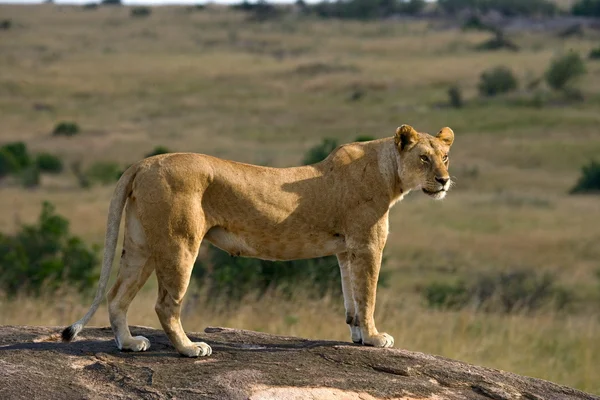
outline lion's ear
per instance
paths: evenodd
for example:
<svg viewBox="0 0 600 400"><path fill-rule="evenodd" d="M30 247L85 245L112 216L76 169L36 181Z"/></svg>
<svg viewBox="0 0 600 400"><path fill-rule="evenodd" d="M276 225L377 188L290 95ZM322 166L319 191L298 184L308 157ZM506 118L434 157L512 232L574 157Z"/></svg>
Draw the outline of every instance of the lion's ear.
<svg viewBox="0 0 600 400"><path fill-rule="evenodd" d="M418 134L416 130L411 126L405 124L397 128L395 136L395 142L397 146L399 146L401 151L418 141Z"/></svg>
<svg viewBox="0 0 600 400"><path fill-rule="evenodd" d="M453 143L454 139L454 133L452 129L448 127L443 127L439 132L436 136L436 137L450 147Z"/></svg>

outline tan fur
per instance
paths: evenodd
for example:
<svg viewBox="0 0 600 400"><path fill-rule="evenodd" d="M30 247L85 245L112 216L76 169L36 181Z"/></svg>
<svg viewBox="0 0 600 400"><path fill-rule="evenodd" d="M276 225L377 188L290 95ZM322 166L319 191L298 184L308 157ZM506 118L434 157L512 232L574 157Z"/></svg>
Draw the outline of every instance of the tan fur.
<svg viewBox="0 0 600 400"><path fill-rule="evenodd" d="M143 351L151 346L145 337L131 337L126 320L126 312L132 300L152 272L156 271L159 286L156 311L163 328L177 350L188 357L209 355L212 349L204 343L192 343L185 334L180 321L181 306L202 239L206 240L231 254L273 260L287 260L337 255L341 269L346 317L353 341L379 347L393 346L393 337L377 330L373 319L377 283L383 250L388 234L388 210L410 190L421 189L434 198L443 198L450 185L446 156L454 138L453 131L445 127L434 137L403 124L392 138L343 145L334 150L324 161L313 165L289 168L269 168L228 161L205 155L188 153L166 154L145 159L130 167L117 184L109 212L105 254L98 294L88 314L65 331L64 336L68 341L79 332L98 306L110 272L122 209L126 200L125 237L120 269L116 282L108 293L109 313L117 344L122 350Z"/></svg>

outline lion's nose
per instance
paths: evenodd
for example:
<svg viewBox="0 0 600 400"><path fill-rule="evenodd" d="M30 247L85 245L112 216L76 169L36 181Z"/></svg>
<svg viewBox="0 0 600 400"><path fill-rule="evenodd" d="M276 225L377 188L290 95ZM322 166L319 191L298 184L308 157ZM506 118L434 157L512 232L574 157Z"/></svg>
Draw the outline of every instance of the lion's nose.
<svg viewBox="0 0 600 400"><path fill-rule="evenodd" d="M445 177L436 177L435 180L443 186L447 185L446 184L449 180L449 178Z"/></svg>

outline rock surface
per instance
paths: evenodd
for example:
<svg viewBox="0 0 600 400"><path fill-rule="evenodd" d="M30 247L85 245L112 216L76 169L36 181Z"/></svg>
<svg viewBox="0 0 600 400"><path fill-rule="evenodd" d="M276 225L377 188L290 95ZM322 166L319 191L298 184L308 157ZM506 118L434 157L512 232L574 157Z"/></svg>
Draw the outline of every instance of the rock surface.
<svg viewBox="0 0 600 400"><path fill-rule="evenodd" d="M193 341L205 341L213 347L212 357L193 359L179 357L162 331L143 327L132 327L132 335L143 335L150 339L153 347L145 353L126 353L117 351L110 328L85 328L75 342L65 344L59 341L60 328L5 326L0 328L0 399L204 399L298 400L447 399L499 400L586 399L600 399L596 396L545 381L429 355L397 349L376 349L343 342L316 341L222 328L207 328L203 334L189 334Z"/></svg>

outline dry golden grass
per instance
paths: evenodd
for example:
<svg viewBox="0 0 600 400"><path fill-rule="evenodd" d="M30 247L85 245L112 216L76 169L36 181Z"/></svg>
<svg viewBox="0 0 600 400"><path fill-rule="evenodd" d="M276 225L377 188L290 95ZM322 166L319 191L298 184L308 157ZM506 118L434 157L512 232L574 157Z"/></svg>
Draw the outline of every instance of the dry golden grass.
<svg viewBox="0 0 600 400"><path fill-rule="evenodd" d="M457 132L450 169L458 184L444 202L433 202L414 193L392 210L386 268L392 272L391 286L378 297L378 325L394 335L399 346L540 377L599 393L600 372L593 363L600 358L600 319L596 311L600 293L595 275L600 257L600 205L596 196L568 196L583 164L600 153L600 77L600 62L587 62L588 73L579 83L586 100L580 103L558 103L539 108L514 105L504 99L484 103L477 98L477 83L482 70L501 64L513 68L523 87L541 74L555 55L572 48L584 54L597 45L598 34L589 30L583 38L559 39L552 33L524 33L510 37L522 47L522 52L476 52L472 48L490 35L444 29L441 23L388 21L372 23L308 20L291 17L259 24L246 21L243 15L215 7L190 13L185 7L157 7L148 19L130 19L128 7L104 7L88 12L79 7L49 5L27 6L0 5L1 15L12 20L14 27L2 33L0 44L0 143L23 139L32 151L46 151L88 165L97 160L133 163L159 144L177 151L194 151L246 162L282 166L299 164L306 150L326 136L349 142L360 134L389 137L402 122L430 132L449 125ZM467 312L434 312L423 308L417 288L434 280L450 280L490 269L506 269L524 267L556 273L558 283L583 297L585 306L573 315L553 314L497 316ZM275 296L245 303L239 310L199 311L201 303L187 307L185 327L196 332L211 324L305 336L346 340L340 301L311 301L299 298L288 302ZM14 232L20 222L34 222L43 200L50 200L71 223L72 232L91 242L102 243L111 186L80 189L74 176L68 171L57 177L44 176L40 189L26 190L5 182L0 183L0 232ZM80 317L88 305L69 292L64 297L20 298L18 303L1 300L0 323L65 325ZM154 298L152 281L135 302L130 322L158 327L153 308ZM73 138L54 138L50 134L56 122L75 120L84 132ZM458 83L467 99L467 107L458 110L447 107L447 88ZM107 311L103 308L91 323L105 326ZM358 101L350 100L356 90L364 94ZM321 64L331 67L326 73L313 66ZM532 96L524 88L517 96Z"/></svg>

